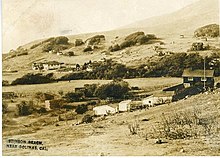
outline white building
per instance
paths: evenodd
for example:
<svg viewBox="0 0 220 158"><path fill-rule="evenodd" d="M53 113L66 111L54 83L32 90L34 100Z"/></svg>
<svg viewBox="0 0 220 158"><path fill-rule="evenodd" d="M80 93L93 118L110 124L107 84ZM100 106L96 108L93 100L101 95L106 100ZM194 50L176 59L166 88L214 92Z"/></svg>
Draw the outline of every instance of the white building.
<svg viewBox="0 0 220 158"><path fill-rule="evenodd" d="M129 111L131 107L131 100L124 100L126 101L121 101L119 104L119 111L122 112Z"/></svg>
<svg viewBox="0 0 220 158"><path fill-rule="evenodd" d="M56 61L50 61L46 63L43 63L43 66L44 70L49 70L60 69L61 67L61 63L60 63Z"/></svg>
<svg viewBox="0 0 220 158"><path fill-rule="evenodd" d="M172 102L172 95L165 93L158 93L160 94L156 94L143 99L142 102L143 105L148 105L146 106L152 107L156 105L158 105Z"/></svg>
<svg viewBox="0 0 220 158"><path fill-rule="evenodd" d="M118 109L107 105L101 105L103 106L98 106L93 108L93 110L96 116L99 116L111 114L116 114L114 113L118 112Z"/></svg>

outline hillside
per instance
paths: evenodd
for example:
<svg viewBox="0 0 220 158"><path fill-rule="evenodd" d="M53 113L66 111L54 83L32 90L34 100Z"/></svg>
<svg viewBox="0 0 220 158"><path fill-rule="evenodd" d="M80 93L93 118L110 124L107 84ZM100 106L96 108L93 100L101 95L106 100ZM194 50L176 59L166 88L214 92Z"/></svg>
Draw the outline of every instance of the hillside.
<svg viewBox="0 0 220 158"><path fill-rule="evenodd" d="M3 133L3 144L10 138L25 140L36 139L40 139L48 149L50 151L10 149L3 146L3 155L30 155L65 155L96 156L100 155L111 156L151 156L155 155L160 156L193 156L199 155L202 156L219 156L219 142L220 138L219 133L219 120L220 111L219 89L212 93L206 93L191 97L185 100L180 101L153 107L148 110L139 110L131 112L121 113L105 117L105 119L98 118L94 123L75 125L80 116L73 120L61 121L57 121L57 116L48 114L40 115L33 115L12 119L3 118L8 122L4 124ZM159 127L163 125L163 117L176 120L189 121L194 118L192 114L197 117L201 122L197 125L190 128L186 126L177 126L177 131L180 135L184 134L185 130L190 130L189 134L197 133L198 135L194 137L187 136L186 138L180 139L167 139L161 135L161 132ZM138 125L137 134L132 135L129 130L129 125L132 125L135 121ZM158 137L165 143L159 144L155 143ZM180 114L184 118L177 119ZM62 116L66 114L58 114Z"/></svg>
<svg viewBox="0 0 220 158"><path fill-rule="evenodd" d="M182 34L187 33L191 34L193 33L195 29L204 25L215 23L219 23L219 5L218 0L201 0L180 10L173 13L161 16L155 17L154 17L133 23L122 28L140 28L152 31L153 32L167 33L169 32L171 34L175 33Z"/></svg>
<svg viewBox="0 0 220 158"><path fill-rule="evenodd" d="M75 64L77 63L82 64L90 60L94 61L98 61L104 58L112 59L120 63L132 66L143 63L148 58L155 54L154 47L159 45L163 50L163 52L186 52L190 48L192 43L199 40L193 37L195 30L203 26L214 23L218 23L218 0L201 0L193 4L188 6L176 12L170 14L152 18L137 22L119 29L105 32L91 33L86 34L74 35L67 36L69 39L69 43L73 43L77 39L81 39L85 41L89 38L98 35L105 35L105 43L99 46L102 48L89 52L82 52L85 46L73 47L67 49L66 51L73 51L75 55L71 57L65 56L58 56L55 54L43 53L42 48L46 45L43 44L33 49L30 49L32 46L47 39L37 40L29 43L21 47L25 50L27 48L28 54L7 59L8 55L3 55L3 71L12 71L16 70L21 71L30 71L32 63L36 62L40 62L46 60L52 61L53 60L60 62ZM155 34L159 39L158 41L136 46L129 47L119 51L114 52L109 55L105 55L101 52L108 51L108 49L116 39L119 40L123 39L130 34L137 31L142 31L146 34ZM211 39L203 43L218 47L217 39ZM180 35L186 36L182 39L180 39ZM210 53L208 52L203 52L203 54ZM164 44L160 46L160 42Z"/></svg>

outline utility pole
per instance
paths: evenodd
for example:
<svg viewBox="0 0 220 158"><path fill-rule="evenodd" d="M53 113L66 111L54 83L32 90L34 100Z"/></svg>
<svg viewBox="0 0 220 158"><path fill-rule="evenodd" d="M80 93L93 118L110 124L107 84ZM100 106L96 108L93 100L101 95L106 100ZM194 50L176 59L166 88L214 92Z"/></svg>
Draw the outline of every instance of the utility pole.
<svg viewBox="0 0 220 158"><path fill-rule="evenodd" d="M206 67L205 62L205 58L207 57L204 57L204 80L203 78L204 83L204 87L203 87L205 91L205 84L206 80L205 77L206 76L205 71L205 65Z"/></svg>

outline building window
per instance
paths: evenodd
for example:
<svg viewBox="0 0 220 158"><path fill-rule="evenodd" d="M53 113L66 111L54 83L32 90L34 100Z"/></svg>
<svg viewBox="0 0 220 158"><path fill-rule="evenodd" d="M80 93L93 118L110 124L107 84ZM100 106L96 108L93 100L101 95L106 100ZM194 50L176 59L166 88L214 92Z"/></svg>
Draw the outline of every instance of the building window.
<svg viewBox="0 0 220 158"><path fill-rule="evenodd" d="M201 80L202 81L207 81L207 78L206 77L202 77Z"/></svg>
<svg viewBox="0 0 220 158"><path fill-rule="evenodd" d="M193 81L193 77L188 77L188 81Z"/></svg>

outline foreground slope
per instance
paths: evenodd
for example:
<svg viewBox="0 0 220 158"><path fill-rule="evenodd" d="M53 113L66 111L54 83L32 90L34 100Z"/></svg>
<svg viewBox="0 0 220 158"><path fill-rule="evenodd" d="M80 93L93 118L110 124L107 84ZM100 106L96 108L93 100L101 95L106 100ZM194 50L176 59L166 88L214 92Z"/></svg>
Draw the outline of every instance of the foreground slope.
<svg viewBox="0 0 220 158"><path fill-rule="evenodd" d="M38 127L40 122L46 122L42 120L48 120L48 116L43 116L39 117L27 116L31 119L22 118L16 121L22 121L23 124L26 124L32 120L39 123L28 127L24 127L19 131L25 133L29 130L30 134L22 134L18 135L19 129L15 129L8 131L3 130L3 144L5 143L7 139L13 137L14 138L26 140L35 139L33 140L40 139L48 149L48 151L12 149L7 148L3 145L3 155L82 155L88 155L92 156L103 155L110 155L108 156L117 155L137 155L141 156L148 155L179 155L183 156L188 155L219 155L220 151L220 139L219 130L220 128L218 123L220 120L220 101L219 97L220 91L218 90L212 93L206 93L191 97L185 100L150 108L149 110L136 111L127 113L122 113L111 116L107 116L106 119L91 123L74 126L77 120L65 121L58 121L59 126L51 125ZM204 134L195 138L191 137L183 139L168 139L161 137L161 140L166 143L156 144L155 141L157 137L156 133L158 133L158 126L162 120L162 116L169 117L176 113L193 112L193 111L201 117L206 118L215 119L210 126L211 127L209 133ZM128 126L135 122L139 124L138 134L132 135L129 131ZM197 131L200 129L194 129Z"/></svg>

